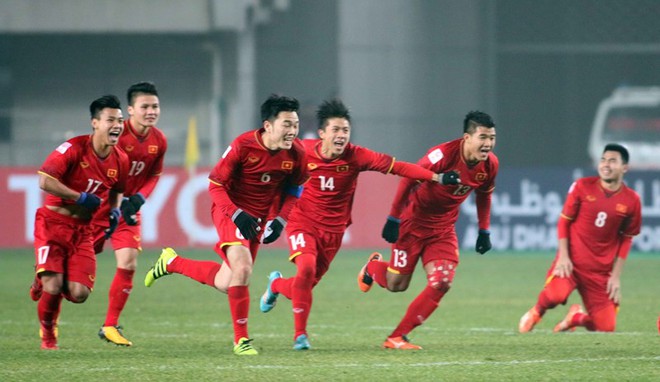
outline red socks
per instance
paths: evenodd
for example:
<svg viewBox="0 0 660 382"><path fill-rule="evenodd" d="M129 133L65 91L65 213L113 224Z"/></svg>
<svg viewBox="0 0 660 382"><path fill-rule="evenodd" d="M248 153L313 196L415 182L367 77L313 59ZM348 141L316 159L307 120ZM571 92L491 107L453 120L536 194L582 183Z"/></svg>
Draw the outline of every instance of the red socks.
<svg viewBox="0 0 660 382"><path fill-rule="evenodd" d="M247 286L234 286L228 288L227 294L231 313L234 331L234 343L237 344L241 337L248 338L248 328L247 330L249 307L250 303L249 296L249 291Z"/></svg>
<svg viewBox="0 0 660 382"><path fill-rule="evenodd" d="M426 286L422 292L417 296L409 306L405 315L397 327L389 337L397 337L408 334L416 327L422 324L434 311L439 305L441 299L445 293L429 286Z"/></svg>
<svg viewBox="0 0 660 382"><path fill-rule="evenodd" d="M58 293L59 294L54 295L44 291L38 303L37 309L38 311L38 317L45 337L51 338L55 338L54 329L56 327L61 307L62 295Z"/></svg>
<svg viewBox="0 0 660 382"><path fill-rule="evenodd" d="M104 326L117 326L119 317L128 299L132 289L133 283L132 281L135 271L121 268L117 268L116 273L109 290L109 299L108 308L105 321Z"/></svg>
<svg viewBox="0 0 660 382"><path fill-rule="evenodd" d="M387 283L386 276L387 268L389 263L385 261L369 261L366 270L368 274L377 284L383 288L387 288Z"/></svg>
<svg viewBox="0 0 660 382"><path fill-rule="evenodd" d="M203 261L184 258L180 256L176 256L167 266L167 271L170 273L178 273L186 276L198 282L215 288L215 277L221 267L221 264L211 261Z"/></svg>
<svg viewBox="0 0 660 382"><path fill-rule="evenodd" d="M571 293L575 289L575 285L572 279L553 277L540 293L535 307L538 313L543 316L547 309L551 309L565 302Z"/></svg>

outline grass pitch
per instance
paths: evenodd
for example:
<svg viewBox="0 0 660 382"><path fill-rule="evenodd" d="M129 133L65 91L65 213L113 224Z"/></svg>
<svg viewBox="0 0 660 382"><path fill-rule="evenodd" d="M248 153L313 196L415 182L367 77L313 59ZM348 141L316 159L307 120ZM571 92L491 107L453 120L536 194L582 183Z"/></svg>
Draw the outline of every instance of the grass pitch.
<svg viewBox="0 0 660 382"><path fill-rule="evenodd" d="M40 351L35 303L28 298L33 261L32 250L0 250L0 381L35 381L39 380L94 381L395 381L590 380L633 381L660 380L660 340L656 326L660 305L659 260L656 256L630 254L623 276L623 297L616 333L590 333L580 329L573 333L552 334L552 328L567 313L563 305L549 312L531 334L517 334L518 319L535 302L553 253L489 253L482 257L465 250L452 288L433 315L410 335L412 341L424 347L423 351L409 352L380 349L381 344L403 315L407 306L424 285L421 267L407 292L394 294L375 286L367 295L359 291L354 278L370 252L364 251L342 251L314 293L314 304L308 327L313 350L299 352L292 350L293 324L290 302L282 296L274 310L266 314L260 313L257 302L266 285L268 272L278 269L287 277L294 273L294 266L286 261L286 253L263 248L254 269L251 288L250 332L261 355L253 357L237 357L232 354L232 329L226 296L178 274L158 280L152 288L143 287L143 276L159 253L150 249L141 255L133 292L120 320L126 336L134 342L133 348L121 348L101 341L96 334L105 317L107 291L115 270L114 256L108 248L99 258L96 291L80 306L64 301L60 324L60 351ZM209 251L179 251L184 255L199 259L220 259ZM575 294L568 303L580 301Z"/></svg>

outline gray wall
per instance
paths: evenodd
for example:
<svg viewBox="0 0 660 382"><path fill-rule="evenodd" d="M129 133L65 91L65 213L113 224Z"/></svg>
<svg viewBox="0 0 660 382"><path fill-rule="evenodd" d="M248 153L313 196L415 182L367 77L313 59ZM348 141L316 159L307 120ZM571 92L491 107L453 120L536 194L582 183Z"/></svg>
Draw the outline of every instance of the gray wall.
<svg viewBox="0 0 660 382"><path fill-rule="evenodd" d="M241 132L258 126L258 105L272 91L296 96L304 104L301 113L304 131L315 131L314 108L323 98L341 96L352 109L354 120L354 142L414 162L430 145L461 136L461 120L468 110L479 109L493 114L498 126L498 153L504 165L588 165L587 140L596 105L619 84L660 85L660 1L650 0L551 0L300 0L264 2L268 8L256 7L263 2L223 0L195 0L183 22L167 29L168 18L159 19L138 30L123 22L114 33L111 27L57 31L58 23L49 21L49 29L28 27L36 23L31 13L0 27L0 139L0 165L36 165L66 136L89 131L86 107L93 98L107 92L118 93L123 100L126 87L137 80L154 80L160 89L163 112L160 125L170 137L171 150L165 161L170 165L182 164L187 118L196 114L205 164L213 164L217 158L210 154L210 141L219 140L225 144ZM216 45L221 57L221 97L210 104L213 86L213 62L207 44ZM21 0L0 3L0 12L6 20L12 6L20 6ZM188 8L161 2L159 12L185 12ZM61 12L76 12L77 0L60 1ZM220 131L212 134L212 109L220 110ZM153 0L136 0L137 5L152 5Z"/></svg>

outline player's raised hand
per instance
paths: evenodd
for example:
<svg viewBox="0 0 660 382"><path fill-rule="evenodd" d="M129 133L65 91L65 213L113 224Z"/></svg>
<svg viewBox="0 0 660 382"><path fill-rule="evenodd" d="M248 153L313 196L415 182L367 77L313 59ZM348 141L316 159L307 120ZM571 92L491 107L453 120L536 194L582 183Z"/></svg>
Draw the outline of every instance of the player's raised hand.
<svg viewBox="0 0 660 382"><path fill-rule="evenodd" d="M382 231L382 236L386 241L390 243L394 243L398 240L399 230L400 219L390 216L388 216L385 224Z"/></svg>
<svg viewBox="0 0 660 382"><path fill-rule="evenodd" d="M452 170L445 173L439 173L438 176L438 182L444 185L455 185L461 183L461 181L459 175L456 171Z"/></svg>
<svg viewBox="0 0 660 382"><path fill-rule="evenodd" d="M109 219L109 228L105 230L105 234L104 236L106 240L109 239L116 229L119 223L119 219L121 215L121 212L119 208L112 208L110 212Z"/></svg>
<svg viewBox="0 0 660 382"><path fill-rule="evenodd" d="M262 239L262 243L267 244L271 243L277 240L286 226L286 222L283 218L278 216L274 219L267 222L265 227L264 234Z"/></svg>
<svg viewBox="0 0 660 382"><path fill-rule="evenodd" d="M239 208L232 216L232 220L239 230L245 239L251 240L257 237L257 235L260 230L259 224L262 220L256 218Z"/></svg>
<svg viewBox="0 0 660 382"><path fill-rule="evenodd" d="M478 235L475 248L478 253L483 255L491 249L492 245L490 239L490 231L488 230L480 229Z"/></svg>
<svg viewBox="0 0 660 382"><path fill-rule="evenodd" d="M76 204L80 205L84 207L93 212L98 209L101 203L101 199L97 196L93 194L85 192L81 192L80 197L76 200Z"/></svg>

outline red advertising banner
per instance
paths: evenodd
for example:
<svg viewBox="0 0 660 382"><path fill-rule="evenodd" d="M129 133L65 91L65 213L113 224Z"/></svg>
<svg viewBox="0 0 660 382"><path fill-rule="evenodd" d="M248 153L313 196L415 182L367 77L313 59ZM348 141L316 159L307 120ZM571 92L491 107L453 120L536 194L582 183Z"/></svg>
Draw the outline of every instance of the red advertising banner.
<svg viewBox="0 0 660 382"><path fill-rule="evenodd" d="M191 177L183 168L166 168L156 188L142 209L142 240L144 248L158 248L166 246L179 247L212 247L218 238L210 217L210 199L207 192L208 183L207 178L209 169L198 170L197 174ZM44 193L39 189L36 168L6 168L0 168L0 185L3 197L2 219L0 219L0 248L11 248L32 246L35 210L43 204ZM388 245L380 236L380 232L394 194L398 180L396 176L388 176L378 173L368 172L360 175L353 211L353 223L344 237L344 247L349 248L382 248ZM281 238L271 246L286 248L285 238Z"/></svg>

